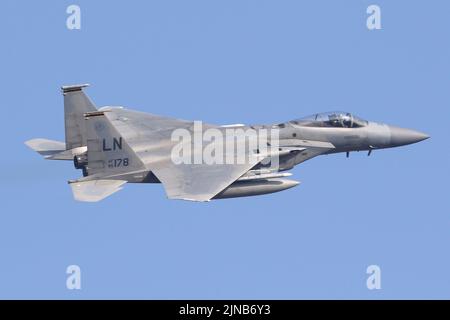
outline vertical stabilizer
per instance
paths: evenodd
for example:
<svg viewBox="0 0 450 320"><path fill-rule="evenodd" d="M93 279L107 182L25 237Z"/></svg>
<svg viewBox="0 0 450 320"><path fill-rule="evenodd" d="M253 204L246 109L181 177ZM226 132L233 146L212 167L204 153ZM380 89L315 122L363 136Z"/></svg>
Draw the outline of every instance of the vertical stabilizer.
<svg viewBox="0 0 450 320"><path fill-rule="evenodd" d="M88 175L99 174L106 176L123 172L141 170L146 168L128 144L126 140L122 137L105 115L105 111L99 111L85 114L85 119L87 143L87 171Z"/></svg>
<svg viewBox="0 0 450 320"><path fill-rule="evenodd" d="M87 137L84 116L85 113L97 111L94 105L87 95L83 92L83 88L88 86L88 84L77 85L63 86L62 90L64 98L65 131L66 150L68 150L87 145Z"/></svg>

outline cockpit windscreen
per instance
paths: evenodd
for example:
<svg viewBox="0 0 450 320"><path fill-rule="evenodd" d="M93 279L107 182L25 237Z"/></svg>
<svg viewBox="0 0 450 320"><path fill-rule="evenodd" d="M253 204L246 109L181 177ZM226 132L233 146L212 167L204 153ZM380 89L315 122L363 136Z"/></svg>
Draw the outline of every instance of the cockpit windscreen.
<svg viewBox="0 0 450 320"><path fill-rule="evenodd" d="M351 113L339 111L333 111L335 112L320 113L299 119L291 121L292 124L297 125L315 127L327 127L350 128L354 128L367 126L368 122L353 115Z"/></svg>

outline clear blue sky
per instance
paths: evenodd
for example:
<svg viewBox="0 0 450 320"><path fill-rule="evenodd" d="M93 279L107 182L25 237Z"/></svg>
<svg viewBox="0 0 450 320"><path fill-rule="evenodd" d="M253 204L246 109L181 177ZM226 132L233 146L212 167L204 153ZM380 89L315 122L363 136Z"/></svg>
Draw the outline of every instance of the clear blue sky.
<svg viewBox="0 0 450 320"><path fill-rule="evenodd" d="M450 224L448 199L449 161L450 55L449 1L264 1L112 1L6 1L2 1L0 65L2 151L0 177L0 298L288 298L450 298ZM375 152L369 157L362 153L318 157L295 168L293 174L302 184L294 189L266 196L197 203L167 200L161 185L130 185L101 203L75 203L66 181L80 176L71 163L44 161L22 143L36 137L64 140L63 103L59 88L62 84L92 83L87 92L97 105L122 105L147 112L219 124L240 123L268 123L288 120L321 111L345 109L367 119L420 130L433 138L415 145ZM77 263L82 269L82 291L66 290L66 266ZM366 7L374 2L382 8L382 30L370 31L366 28ZM366 267L373 264L382 267L382 290L366 289ZM82 15L81 30L66 29L66 7L73 3L80 5Z"/></svg>

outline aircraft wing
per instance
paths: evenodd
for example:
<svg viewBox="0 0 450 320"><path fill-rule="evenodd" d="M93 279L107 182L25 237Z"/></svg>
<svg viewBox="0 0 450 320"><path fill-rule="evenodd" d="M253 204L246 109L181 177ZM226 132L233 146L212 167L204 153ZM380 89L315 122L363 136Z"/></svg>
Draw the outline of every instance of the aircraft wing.
<svg viewBox="0 0 450 320"><path fill-rule="evenodd" d="M315 141L296 141L291 145L284 145L276 151L249 154L247 150L245 163L241 164L237 161L230 161L234 164L206 164L202 162L198 164L175 164L171 157L174 146L180 142L172 140L172 135L175 130L187 130L192 136L196 128L193 121L189 121L170 118L119 108L111 108L103 113L119 133L125 140L145 166L147 170L151 170L164 186L168 198L198 201L209 201L241 177L267 157L276 156L288 156L293 164L281 169L283 170L289 169L297 164L329 151L335 147L331 143ZM224 133L227 128L202 123L200 135L207 129L214 128ZM248 136L243 139L250 139Z"/></svg>
<svg viewBox="0 0 450 320"><path fill-rule="evenodd" d="M208 201L225 189L247 172L255 165L263 159L254 158L254 161L244 165L231 165L227 164L219 165L194 165L170 166L163 168L154 169L153 171L158 178L164 185L168 198L173 199L179 199L195 201Z"/></svg>
<svg viewBox="0 0 450 320"><path fill-rule="evenodd" d="M185 129L192 133L194 129L194 122L174 119L123 109L111 109L109 113L105 111L105 115L149 170L151 170L163 184L168 198L173 199L180 199L196 201L208 201L235 181L267 156L261 154L249 155L244 164L176 164L171 159L172 148L179 142L171 140L172 132L177 129ZM221 128L213 125L202 124L203 130L207 128Z"/></svg>

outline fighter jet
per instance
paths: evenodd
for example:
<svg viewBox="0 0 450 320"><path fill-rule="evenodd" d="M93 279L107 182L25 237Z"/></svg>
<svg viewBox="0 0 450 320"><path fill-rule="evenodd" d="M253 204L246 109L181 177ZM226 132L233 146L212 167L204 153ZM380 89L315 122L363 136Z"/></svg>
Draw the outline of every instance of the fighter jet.
<svg viewBox="0 0 450 320"><path fill-rule="evenodd" d="M80 201L97 202L120 190L125 183L161 183L169 199L178 199L198 201L259 195L277 192L297 186L300 182L285 178L291 175L288 171L297 165L316 156L343 152L348 156L351 151L367 151L369 155L375 150L412 144L429 138L427 134L417 131L364 120L350 113L337 111L317 114L286 122L268 125L212 125L160 116L119 107L108 106L97 109L83 90L88 84L62 86L65 120L65 142L38 138L24 143L48 160L64 160L73 161L75 168L82 170L83 177L69 181L75 199ZM244 141L244 147L237 153L235 144L228 148L229 141ZM213 137L226 137L212 149ZM200 159L207 153L214 159ZM192 136L180 140L179 136L192 134ZM230 161L217 161L221 156ZM257 133L247 136L246 132ZM244 160L240 159L240 155L245 155ZM229 131L234 134L229 138Z"/></svg>

